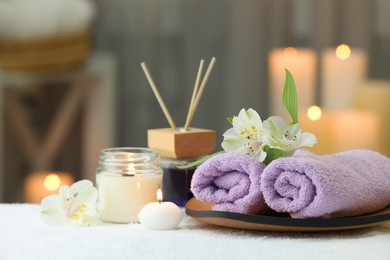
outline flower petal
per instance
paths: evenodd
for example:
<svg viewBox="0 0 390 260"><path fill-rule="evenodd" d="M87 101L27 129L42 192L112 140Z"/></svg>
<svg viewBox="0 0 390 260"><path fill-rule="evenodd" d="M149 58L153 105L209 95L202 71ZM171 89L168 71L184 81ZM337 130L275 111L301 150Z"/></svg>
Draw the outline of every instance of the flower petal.
<svg viewBox="0 0 390 260"><path fill-rule="evenodd" d="M72 210L74 210L80 205L84 205L86 208L84 214L94 215L97 214L96 203L98 195L96 188L92 186L92 182L90 187L85 187L85 188L77 191L78 194L73 201Z"/></svg>
<svg viewBox="0 0 390 260"><path fill-rule="evenodd" d="M56 195L51 195L49 196L44 198L41 203L41 217L44 222L51 225L65 225L66 223L66 217L65 208L63 204L60 196Z"/></svg>
<svg viewBox="0 0 390 260"><path fill-rule="evenodd" d="M263 122L264 132L268 132L267 133L272 135L275 137L282 137L283 135L284 130L289 126L287 122L282 118L277 116L272 116Z"/></svg>
<svg viewBox="0 0 390 260"><path fill-rule="evenodd" d="M239 137L235 137L237 138L226 139L223 141L221 145L225 152L230 153L228 152L241 153L245 153L244 150L245 150L244 146L246 141L246 139Z"/></svg>
<svg viewBox="0 0 390 260"><path fill-rule="evenodd" d="M84 226L94 226L98 223L98 219L97 214L93 215L85 215L82 220L81 225Z"/></svg>
<svg viewBox="0 0 390 260"><path fill-rule="evenodd" d="M78 181L71 186L72 193L73 192L78 192L88 187L92 187L93 185L93 183L89 180L81 180L79 181Z"/></svg>
<svg viewBox="0 0 390 260"><path fill-rule="evenodd" d="M267 155L267 153L262 149L261 148L259 154L255 157L261 162L263 162L265 159Z"/></svg>
<svg viewBox="0 0 390 260"><path fill-rule="evenodd" d="M78 225L82 225L83 220L86 215L94 216L97 214L96 203L98 197L96 188L93 185L91 181L87 180L83 180L75 183L70 187L72 198L72 200L69 206L69 219L73 224Z"/></svg>
<svg viewBox="0 0 390 260"><path fill-rule="evenodd" d="M44 221L53 225L73 225L71 226L90 225L96 223L97 213L97 191L90 180L83 180L73 184L72 186L62 186L59 195L53 195L45 198L41 203L42 210L41 214Z"/></svg>
<svg viewBox="0 0 390 260"><path fill-rule="evenodd" d="M315 135L313 134L308 132L304 132L301 137L299 141L299 147L306 146L312 147L317 143L317 139Z"/></svg>
<svg viewBox="0 0 390 260"><path fill-rule="evenodd" d="M235 128L231 128L226 131L225 132L223 135L224 139L233 139L238 137L242 138L238 135L234 129Z"/></svg>
<svg viewBox="0 0 390 260"><path fill-rule="evenodd" d="M242 109L241 109L239 113L237 118L243 123L248 123L250 119L249 116L244 108Z"/></svg>
<svg viewBox="0 0 390 260"><path fill-rule="evenodd" d="M249 121L257 126L262 125L262 122L260 117L258 113L254 110L250 108L249 108L246 113L249 120Z"/></svg>

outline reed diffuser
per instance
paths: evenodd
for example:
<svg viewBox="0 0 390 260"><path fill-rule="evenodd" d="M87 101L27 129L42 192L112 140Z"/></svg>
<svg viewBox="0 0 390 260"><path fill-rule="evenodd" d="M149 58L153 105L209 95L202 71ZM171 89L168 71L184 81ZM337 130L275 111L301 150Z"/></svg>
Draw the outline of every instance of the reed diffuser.
<svg viewBox="0 0 390 260"><path fill-rule="evenodd" d="M190 190L190 184L195 167L184 169L178 169L177 166L187 165L203 156L207 155L215 149L216 135L214 130L190 127L193 118L216 61L213 56L202 80L202 73L204 65L203 58L200 63L185 123L183 127L177 127L171 116L145 63L140 64L163 112L171 128L149 129L147 134L148 138L148 146L158 152L161 156L161 166L163 169L163 188L164 200L173 202L180 206L184 206L187 200L193 196Z"/></svg>

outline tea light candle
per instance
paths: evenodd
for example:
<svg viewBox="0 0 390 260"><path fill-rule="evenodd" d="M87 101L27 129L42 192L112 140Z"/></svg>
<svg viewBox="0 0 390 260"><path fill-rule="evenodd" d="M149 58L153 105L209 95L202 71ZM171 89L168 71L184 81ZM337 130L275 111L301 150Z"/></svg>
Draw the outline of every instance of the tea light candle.
<svg viewBox="0 0 390 260"><path fill-rule="evenodd" d="M41 203L41 200L45 197L52 194L58 194L59 188L63 185L71 185L74 181L73 177L69 173L63 172L35 172L28 175L25 180L24 185L25 198L25 202L30 203L37 203L35 204Z"/></svg>
<svg viewBox="0 0 390 260"><path fill-rule="evenodd" d="M157 192L157 198L158 202L154 202L150 203L143 207L139 214L139 219L142 225L150 229L155 230L164 230L173 229L177 227L183 217L183 213L177 205L171 202L162 202L162 193L160 189Z"/></svg>

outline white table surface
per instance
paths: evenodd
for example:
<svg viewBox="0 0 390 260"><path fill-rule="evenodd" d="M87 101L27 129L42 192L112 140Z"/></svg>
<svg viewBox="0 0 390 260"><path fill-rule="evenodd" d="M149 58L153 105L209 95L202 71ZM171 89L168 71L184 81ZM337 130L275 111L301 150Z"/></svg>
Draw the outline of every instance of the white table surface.
<svg viewBox="0 0 390 260"><path fill-rule="evenodd" d="M373 259L383 260L390 259L390 223L370 228L338 232L314 233L294 233L250 231L225 228L208 225L186 215L177 230L157 231L148 230L139 224L110 224L102 223L97 226L80 228L70 227L58 227L48 226L40 220L40 205L24 204L0 204L0 259L149 259L268 259L340 259L344 260L353 259Z"/></svg>

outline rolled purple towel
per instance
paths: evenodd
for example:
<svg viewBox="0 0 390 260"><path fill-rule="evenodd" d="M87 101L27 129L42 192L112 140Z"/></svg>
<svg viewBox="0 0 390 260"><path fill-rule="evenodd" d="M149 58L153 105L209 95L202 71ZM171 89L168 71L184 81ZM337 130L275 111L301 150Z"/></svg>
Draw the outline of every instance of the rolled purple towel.
<svg viewBox="0 0 390 260"><path fill-rule="evenodd" d="M251 156L228 153L215 156L205 162L197 168L193 176L191 186L191 190L197 199L213 204L213 209L217 210L241 213L246 214L254 214L263 212L268 208L265 203L260 188L260 176L266 166Z"/></svg>
<svg viewBox="0 0 390 260"><path fill-rule="evenodd" d="M265 200L269 207L279 212L288 212L294 218L310 218L315 217L330 218L360 215L380 210L390 205L390 159L376 152L365 150L352 150L335 154L321 156L299 149L293 156L278 159L269 164L262 174L261 187Z"/></svg>

